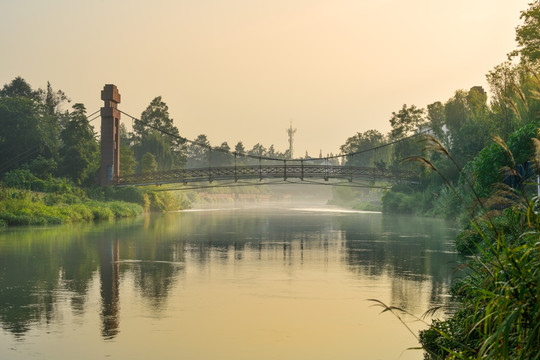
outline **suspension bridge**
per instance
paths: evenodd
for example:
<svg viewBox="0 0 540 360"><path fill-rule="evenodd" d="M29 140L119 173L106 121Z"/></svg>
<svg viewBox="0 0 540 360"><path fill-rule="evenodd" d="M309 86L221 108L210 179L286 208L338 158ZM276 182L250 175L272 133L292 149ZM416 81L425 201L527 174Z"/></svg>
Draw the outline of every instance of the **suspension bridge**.
<svg viewBox="0 0 540 360"><path fill-rule="evenodd" d="M326 181L333 179L345 179L352 183L355 179L373 183L376 181L397 182L414 180L416 174L401 170L393 171L375 168L332 165L306 165L302 163L290 165L274 165L228 166L172 170L119 176L115 180L116 186L136 185L158 185L174 183L211 182L221 180L254 180L281 179L285 181L292 178L303 180L308 179L322 179Z"/></svg>
<svg viewBox="0 0 540 360"><path fill-rule="evenodd" d="M102 186L139 186L150 185L199 183L226 180L237 182L241 180L257 180L263 184L265 180L276 179L286 182L292 179L299 179L300 183L315 179L322 180L326 183L332 180L345 180L351 183L358 180L364 182L363 186L374 186L375 181L394 182L415 182L418 176L415 172L404 170L388 169L384 167L367 167L347 166L332 164L330 159L349 157L390 145L386 144L356 153L344 154L318 159L280 159L235 152L199 143L168 132L134 117L118 109L120 101L120 95L116 86L108 83L101 93L101 99L105 102L100 111L101 123L101 165L95 181ZM125 175L120 173L120 119L122 113L133 120L161 133L175 138L185 143L191 143L206 148L209 152L214 151L225 152L234 157L234 166L209 166L197 168L187 168ZM259 165L237 165L238 157L258 159ZM272 165L262 164L262 160L272 162Z"/></svg>

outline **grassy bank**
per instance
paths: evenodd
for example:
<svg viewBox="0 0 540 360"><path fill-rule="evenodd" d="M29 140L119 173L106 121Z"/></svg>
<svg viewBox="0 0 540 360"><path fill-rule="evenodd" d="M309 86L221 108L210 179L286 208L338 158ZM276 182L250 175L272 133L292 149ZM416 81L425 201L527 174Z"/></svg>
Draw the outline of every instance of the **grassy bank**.
<svg viewBox="0 0 540 360"><path fill-rule="evenodd" d="M0 224L4 226L62 224L93 221L98 220L110 220L118 218L134 217L143 213L143 207L138 204L121 201L100 201L68 194L60 194L44 193L3 187L0 191Z"/></svg>

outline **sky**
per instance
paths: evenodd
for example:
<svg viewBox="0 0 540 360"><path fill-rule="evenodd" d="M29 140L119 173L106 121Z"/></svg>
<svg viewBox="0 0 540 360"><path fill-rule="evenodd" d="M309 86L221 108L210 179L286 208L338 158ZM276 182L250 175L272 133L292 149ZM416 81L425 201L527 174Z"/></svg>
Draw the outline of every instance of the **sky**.
<svg viewBox="0 0 540 360"><path fill-rule="evenodd" d="M515 27L521 23L519 16L532 0L167 0L0 0L0 87L20 75L35 88L45 88L48 80L55 89L62 89L74 103L84 103L89 114L101 108L100 92L105 84L116 84L122 97L119 109L138 118L154 97L161 96L181 134L190 139L205 133L213 146L226 141L232 147L241 140L248 149L257 143L283 151L288 148L287 129L291 123L297 130L294 140L295 156L337 153L348 137L374 128L387 134L391 115L405 104L423 107L436 101L446 102L457 90L479 85L489 90L484 75L507 59L507 54L516 48ZM124 116L122 120L130 129L132 121Z"/></svg>

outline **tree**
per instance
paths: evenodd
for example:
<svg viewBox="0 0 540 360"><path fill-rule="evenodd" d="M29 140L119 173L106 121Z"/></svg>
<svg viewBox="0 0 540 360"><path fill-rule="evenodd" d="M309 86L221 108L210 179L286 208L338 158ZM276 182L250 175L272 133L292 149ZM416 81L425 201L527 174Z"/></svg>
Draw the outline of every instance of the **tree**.
<svg viewBox="0 0 540 360"><path fill-rule="evenodd" d="M5 84L0 92L0 97L8 97L12 98L17 97L21 97L36 101L39 99L39 91L34 91L31 87L23 78L19 76L12 80L10 84Z"/></svg>
<svg viewBox="0 0 540 360"><path fill-rule="evenodd" d="M540 59L540 3L534 1L527 10L521 12L520 20L522 18L524 23L516 28L516 40L518 43L520 48L518 51L526 60L533 61Z"/></svg>
<svg viewBox="0 0 540 360"><path fill-rule="evenodd" d="M444 109L444 105L439 101L438 101L431 104L427 105L427 118L429 126L433 132L434 135L446 145L449 146L449 140L443 128L445 125L446 121Z"/></svg>
<svg viewBox="0 0 540 360"><path fill-rule="evenodd" d="M493 127L490 121L490 116L489 109L486 104L487 96L481 87L473 87L470 91L462 90L456 91L453 97L448 100L445 105L445 112L446 124L450 132L451 143L450 152L459 165L463 166L477 154L490 140Z"/></svg>
<svg viewBox="0 0 540 360"><path fill-rule="evenodd" d="M99 151L93 128L88 121L86 114L86 110L83 104L78 103L73 106L73 112L69 114L68 119L60 134L62 145L60 149L60 156L59 173L64 176L71 178L76 183L80 185L87 179L93 180L92 176L98 168Z"/></svg>
<svg viewBox="0 0 540 360"><path fill-rule="evenodd" d="M57 114L53 117L47 113L40 96L42 90L34 91L24 79L17 77L9 84L4 85L0 92L0 125L3 129L0 133L0 173L32 161L36 157L41 156L47 159L52 157L57 159L59 143L59 122Z"/></svg>
<svg viewBox="0 0 540 360"><path fill-rule="evenodd" d="M248 154L251 155L255 156L262 157L266 156L267 152L267 150L262 144L258 143L254 145L252 149L248 151Z"/></svg>
<svg viewBox="0 0 540 360"><path fill-rule="evenodd" d="M211 146L208 140L206 135L200 134L192 143L188 145L187 150L187 163L188 167L205 167L209 166L209 150Z"/></svg>
<svg viewBox="0 0 540 360"><path fill-rule="evenodd" d="M211 160L212 166L229 166L233 164L234 160L233 156L230 153L230 147L227 142L223 142L220 146L216 148L212 152L212 158Z"/></svg>
<svg viewBox="0 0 540 360"><path fill-rule="evenodd" d="M133 149L131 145L131 138L123 122L120 126L120 174L125 175L134 174L137 164L135 158Z"/></svg>
<svg viewBox="0 0 540 360"><path fill-rule="evenodd" d="M369 130L363 133L359 133L347 139L345 144L340 147L341 152L345 154L350 154L373 148L382 145L385 141L385 136L376 130ZM382 159L376 159L377 153L373 151L367 151L364 153L347 157L346 162L346 166L369 166L373 165L374 161L380 160Z"/></svg>
<svg viewBox="0 0 540 360"><path fill-rule="evenodd" d="M141 115L141 121L136 121L133 126L133 139L135 142L135 155L140 161L146 152L152 152L160 170L167 170L176 167L180 167L185 165L186 159L184 148L184 140L180 137L178 129L174 126L173 121L169 116L168 107L162 100L161 96L155 97Z"/></svg>
<svg viewBox="0 0 540 360"><path fill-rule="evenodd" d="M414 105L408 107L405 103L400 111L396 112L392 112L392 116L390 120L390 123L392 127L391 134L391 138L397 139L411 135L413 131L419 129L421 125L425 124L424 113L424 109L418 108Z"/></svg>
<svg viewBox="0 0 540 360"><path fill-rule="evenodd" d="M153 155L159 170L167 170L171 169L177 165L177 157L169 141L156 130L153 130L148 133L143 134L140 142L134 145L134 152L137 158L142 160L142 156L147 153L151 153Z"/></svg>
<svg viewBox="0 0 540 360"><path fill-rule="evenodd" d="M141 166L142 172L145 173L149 173L157 171L158 166L154 157L151 153L145 153L142 157Z"/></svg>
<svg viewBox="0 0 540 360"><path fill-rule="evenodd" d="M65 94L62 90L55 91L51 85L48 81L46 90L38 89L36 93L39 98L42 105L45 113L51 117L61 118L61 107L64 103L68 103L71 101Z"/></svg>
<svg viewBox="0 0 540 360"><path fill-rule="evenodd" d="M170 117L168 107L165 102L162 101L162 97L158 96L152 100L145 110L141 113L141 122L137 121L133 124L133 129L135 137L140 139L145 134L147 134L153 130L158 129L179 137L178 129L174 126L173 121Z"/></svg>
<svg viewBox="0 0 540 360"><path fill-rule="evenodd" d="M488 116L489 109L487 105L487 94L484 89L480 86L473 86L469 91L467 95L467 102L472 118L476 121L485 121Z"/></svg>
<svg viewBox="0 0 540 360"><path fill-rule="evenodd" d="M452 136L457 133L463 124L467 121L468 115L467 92L464 90L457 90L452 98L447 101L445 105L445 114L446 124L452 135Z"/></svg>
<svg viewBox="0 0 540 360"><path fill-rule="evenodd" d="M239 141L235 146L235 152L239 154L245 154L246 150L245 149L242 141Z"/></svg>
<svg viewBox="0 0 540 360"><path fill-rule="evenodd" d="M50 144L49 139L46 135L45 129L41 126L41 119L38 109L38 105L30 99L22 97L4 97L0 99L0 125L2 129L0 133L0 173L17 167L25 163L30 162L40 155L46 158L50 157L52 147L57 146L54 144Z"/></svg>

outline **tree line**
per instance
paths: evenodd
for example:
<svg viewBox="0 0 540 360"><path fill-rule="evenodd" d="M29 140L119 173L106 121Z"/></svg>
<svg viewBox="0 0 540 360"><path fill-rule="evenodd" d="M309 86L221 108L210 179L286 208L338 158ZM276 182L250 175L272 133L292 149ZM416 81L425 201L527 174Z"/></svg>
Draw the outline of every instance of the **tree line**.
<svg viewBox="0 0 540 360"><path fill-rule="evenodd" d="M534 149L531 138L536 137L540 119L540 52L537 45L540 41L538 20L540 4L535 3L527 10L522 12L523 25L516 28L516 39L520 48L508 55L508 60L496 66L486 74L490 95L480 86L456 90L451 98L444 101L435 101L424 108L405 104L399 109L391 113L389 121L391 129L386 135L375 129L360 132L348 138L341 148L342 153L353 153L395 142L394 146L347 157L346 165L369 166L394 168L405 167L415 169L419 175L419 184L398 184L383 196L383 211L452 217L463 215L463 209L458 200L459 196L467 197L464 184L471 178L476 191L483 196L488 196L495 191L494 185L499 182L510 184L514 178L500 169L507 165L503 152L494 141L495 137L508 145L513 152L522 174L533 174L532 159ZM437 145L416 138L400 142L396 142L413 134L423 132L436 139ZM421 164L405 160L419 156L427 158L438 173L424 169ZM458 197L448 186L454 186L458 191ZM445 151L435 151L434 146Z"/></svg>
<svg viewBox="0 0 540 360"><path fill-rule="evenodd" d="M75 103L68 109L71 100L62 90L54 90L48 81L46 89L33 89L30 84L21 77L17 77L0 89L0 125L2 129L0 136L0 178L10 178L9 184L14 185L26 178L33 177L44 179L55 177L65 178L80 186L93 186L95 175L100 165L100 148L99 137L90 121L97 119L99 115L90 120L85 107L82 103ZM261 158L290 159L291 155L288 150L281 152L271 144L268 148L258 142L249 150L241 140L232 148L226 141L217 146L211 144L206 135L202 134L189 143L181 135L169 113L167 105L160 96L155 97L141 114L139 119L134 120L132 131L129 131L123 122L120 127L120 174L127 174L165 170L188 167L224 166L258 164Z"/></svg>

